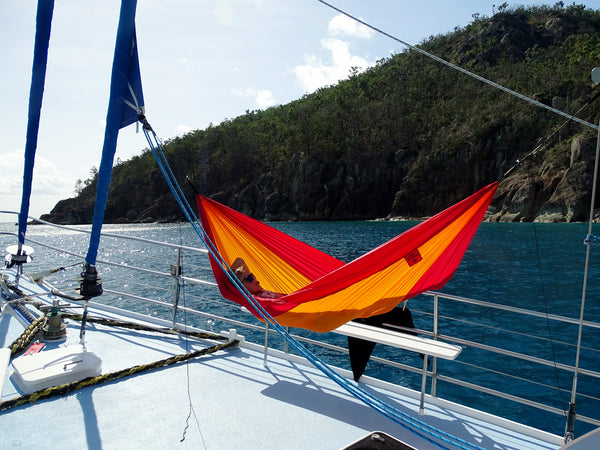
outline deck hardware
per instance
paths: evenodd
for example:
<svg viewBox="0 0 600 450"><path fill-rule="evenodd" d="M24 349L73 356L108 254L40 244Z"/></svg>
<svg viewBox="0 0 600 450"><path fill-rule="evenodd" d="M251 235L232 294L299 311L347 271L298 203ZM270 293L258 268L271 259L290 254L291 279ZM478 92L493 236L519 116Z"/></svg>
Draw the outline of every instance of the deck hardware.
<svg viewBox="0 0 600 450"><path fill-rule="evenodd" d="M42 341L53 341L65 339L67 335L66 328L66 324L64 323L62 313L59 309L58 301L54 300L51 309L46 315L46 322L42 329Z"/></svg>
<svg viewBox="0 0 600 450"><path fill-rule="evenodd" d="M68 370L68 366L76 364L83 362L83 360L76 360L64 364L63 369L64 371Z"/></svg>

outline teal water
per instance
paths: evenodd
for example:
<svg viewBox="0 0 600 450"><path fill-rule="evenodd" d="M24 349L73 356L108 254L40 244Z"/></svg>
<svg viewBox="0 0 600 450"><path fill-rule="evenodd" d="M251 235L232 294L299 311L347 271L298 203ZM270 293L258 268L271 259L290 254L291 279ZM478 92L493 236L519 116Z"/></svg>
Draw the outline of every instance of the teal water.
<svg viewBox="0 0 600 450"><path fill-rule="evenodd" d="M480 227L454 276L443 289L444 293L579 319L586 251L583 241L587 233L587 224L484 224ZM440 319L440 333L457 337L467 336L471 339L563 364L574 365L578 327L541 319L531 319L473 306L441 303L441 316L453 316L461 320ZM553 368L512 360L468 347L459 357L461 365L438 361L439 372L450 377L492 388L501 382L503 390L563 409L568 407L573 375ZM344 261L350 261L409 228L414 222L388 221L344 222L274 223L275 227ZM564 417L543 415L525 406L459 389L448 383L439 382L437 387L439 396L471 405L561 435L564 430ZM188 225L126 225L105 227L105 231L198 247L199 240ZM134 258L131 264L165 265L146 244L140 243L131 248L124 248L102 238L98 260ZM591 247L585 313L586 320L600 323L600 245ZM85 255L87 235L35 226L29 227L28 238L58 246L65 246ZM578 383L578 413L598 418L600 388L597 378L580 376ZM371 361L365 373L420 389L420 376ZM581 368L600 371L599 332L587 328L582 339ZM48 251L37 247L31 271L49 265L67 265L81 260L68 254ZM408 302L418 328L431 329L432 297L421 296ZM421 366L421 360L415 355L377 345L374 355L416 367ZM188 305L222 313L222 306L204 298L189 285L186 289ZM195 269L194 277L210 276L209 267L199 258L190 257L183 263ZM339 366L350 367L346 357L315 349L321 357ZM110 286L113 269L98 264L106 286ZM73 286L79 268L61 274L63 281ZM136 289L139 295L157 296L142 281ZM539 383L534 389L519 381L518 376L536 379ZM16 242L13 236L0 235L0 244L3 248ZM577 423L576 434L580 435L592 429L591 425ZM346 347L344 337L332 336L330 342ZM165 286L163 299L169 302L172 295L170 286ZM126 308L131 304L118 297L113 303ZM14 231L14 224L2 224L0 231ZM479 365L499 373L476 370ZM498 328L511 330L513 334L499 333ZM146 306L144 311L160 315L159 308L154 312ZM130 282L119 280L123 288ZM530 333L542 338L531 340ZM223 314L242 314L236 311Z"/></svg>

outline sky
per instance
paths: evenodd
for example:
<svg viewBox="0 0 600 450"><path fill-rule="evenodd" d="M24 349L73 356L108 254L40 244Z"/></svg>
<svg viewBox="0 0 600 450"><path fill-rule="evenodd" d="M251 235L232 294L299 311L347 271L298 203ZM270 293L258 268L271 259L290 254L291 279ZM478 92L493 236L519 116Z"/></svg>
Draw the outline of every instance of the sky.
<svg viewBox="0 0 600 450"><path fill-rule="evenodd" d="M137 6L136 25L147 118L160 138L164 140L260 109L287 103L347 77L353 66L365 70L381 59L405 51L404 46L346 18L315 0L139 0ZM36 217L49 212L59 200L74 196L76 181L88 179L92 167L99 167L103 139L112 61L120 1L60 0L55 3L30 210L30 216ZM23 163L35 25L36 2L32 0L0 0L0 104L0 210L20 210ZM497 9L494 1L468 0L329 0L335 6L412 45L417 45L432 36L447 33L471 23L475 14L490 17ZM120 131L115 160L124 161L142 152L147 146L144 136L132 126ZM554 5L555 1L547 2L522 0L507 6ZM592 9L600 9L600 0L577 1ZM0 221L13 221L13 216L0 215Z"/></svg>

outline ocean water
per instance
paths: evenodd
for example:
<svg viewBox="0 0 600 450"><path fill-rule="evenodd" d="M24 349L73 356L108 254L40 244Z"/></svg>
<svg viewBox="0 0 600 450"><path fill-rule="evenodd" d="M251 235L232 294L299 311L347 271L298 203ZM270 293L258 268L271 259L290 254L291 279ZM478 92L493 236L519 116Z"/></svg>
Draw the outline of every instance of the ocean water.
<svg viewBox="0 0 600 450"><path fill-rule="evenodd" d="M588 229L588 224L482 223L455 274L442 290L444 293L578 319L580 315L586 255L585 239ZM440 333L480 341L486 344L573 366L575 361L578 326L459 304L445 304L441 302L440 313L460 320L440 320ZM569 403L573 381L572 373L467 348L457 358L464 363L458 366L438 360L439 373L458 379L520 396L565 410ZM410 227L414 222L374 222L310 223L288 223L276 225L281 229L345 261L352 260ZM481 394L462 390L446 383L439 383L437 390L439 396L471 405L560 435L564 433L565 417L543 414L528 407ZM592 245L589 258L584 320L600 323L600 245ZM600 404L600 385L597 378L578 376L577 410L579 414L599 418ZM600 371L600 329L584 328L579 368ZM408 301L417 328L430 329L431 300L422 296ZM417 389L420 385L420 377L406 374L401 375L387 367L370 363L367 372L392 381L403 381ZM397 350L378 346L373 354L398 361ZM590 424L578 423L576 429L577 436L594 428ZM520 381L520 377L536 380L535 387ZM412 355L413 365L419 366L420 361ZM483 373L476 369L480 365L489 370ZM498 329L511 330L508 335ZM403 360L410 362L410 357L403 356Z"/></svg>
<svg viewBox="0 0 600 450"><path fill-rule="evenodd" d="M587 224L496 224L482 223L454 276L443 289L443 293L578 319L581 307L586 251L583 241L587 233ZM574 365L578 326L549 320L545 317L533 318L463 303L441 301L439 331L444 335L471 340L553 362L549 365L535 364L525 359L517 360L475 348L465 348L456 362L437 361L440 375L520 396L565 410L568 406L573 379L572 373L555 368L554 364ZM413 226L415 222L393 221L365 221L361 222L291 222L271 224L283 231L344 261L350 261ZM560 435L564 433L565 419L559 415L545 414L523 405L464 389L440 380L437 385L437 395L516 420ZM126 248L111 239L102 237L98 258L142 266L168 272L168 264L173 263L174 251L169 249L169 261L142 241ZM188 224L161 225L106 225L105 232L200 247L200 241ZM172 298L172 280L161 281L159 290L150 284L151 274L145 279L133 274L118 278L114 267L98 263L105 289L120 291L133 289L135 293L170 302ZM33 272L47 267L76 265L48 279L63 289L74 287L83 257L42 248L29 241L36 250L29 271ZM184 286L182 304L238 319L249 320L237 307L220 299L217 292L206 294L200 287ZM57 247L67 247L74 253L85 255L88 235L44 226L29 226L27 237ZM584 319L591 322L600 322L600 245L591 246ZM579 414L600 418L600 384L595 376L579 375L577 409ZM365 373L420 390L421 376L415 373L371 361ZM600 371L600 329L585 327L579 366L585 370ZM417 327L431 330L432 296L420 296L407 302ZM118 306L168 318L170 312L158 306L134 303L122 296L109 294L102 301ZM416 368L423 363L415 354L377 345L373 355ZM206 257L188 255L183 260L185 275L212 279ZM349 368L348 357L318 348L311 349L322 358L338 366ZM324 335L300 330L299 334L313 338L324 339L346 348L345 338L338 335ZM0 234L0 245L4 248L17 242L15 236ZM591 425L577 422L576 436L593 429ZM187 318L191 324L209 328L216 323ZM17 231L14 223L2 223L0 233ZM537 385L523 382L521 378L534 379ZM263 336L259 334L255 338L260 342Z"/></svg>

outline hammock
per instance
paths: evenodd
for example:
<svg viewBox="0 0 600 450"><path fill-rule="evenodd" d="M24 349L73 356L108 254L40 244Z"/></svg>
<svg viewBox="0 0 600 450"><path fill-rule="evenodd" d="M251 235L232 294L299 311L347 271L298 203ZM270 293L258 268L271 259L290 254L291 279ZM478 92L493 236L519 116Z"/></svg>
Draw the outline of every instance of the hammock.
<svg viewBox="0 0 600 450"><path fill-rule="evenodd" d="M257 296L253 296L281 325L304 328L320 332L330 331L351 320L386 313L403 301L429 290L442 288L455 272L491 201L498 185L496 181L462 201L414 227L347 264L257 220L251 218L201 195L196 197L203 228L225 262L230 265L238 258L242 258L265 290L286 294L276 301ZM245 307L260 317L211 256L211 265L222 296Z"/></svg>

